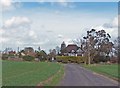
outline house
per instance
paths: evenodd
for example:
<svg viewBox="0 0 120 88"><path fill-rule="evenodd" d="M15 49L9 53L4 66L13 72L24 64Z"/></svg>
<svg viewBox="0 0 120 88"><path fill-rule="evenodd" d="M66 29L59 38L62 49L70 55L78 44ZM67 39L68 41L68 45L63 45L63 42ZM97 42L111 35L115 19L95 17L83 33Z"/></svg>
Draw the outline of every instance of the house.
<svg viewBox="0 0 120 88"><path fill-rule="evenodd" d="M25 47L24 52L25 55L35 56L35 53L33 48L31 47Z"/></svg>
<svg viewBox="0 0 120 88"><path fill-rule="evenodd" d="M17 53L14 51L9 51L9 53L8 51L9 55L15 55Z"/></svg>
<svg viewBox="0 0 120 88"><path fill-rule="evenodd" d="M64 41L61 45L61 55L68 56L82 56L83 54L83 49L82 51L81 47L79 47L75 44L69 44L66 48L66 45Z"/></svg>
<svg viewBox="0 0 120 88"><path fill-rule="evenodd" d="M34 49L31 47L25 47L24 51L27 53L30 52L34 52Z"/></svg>

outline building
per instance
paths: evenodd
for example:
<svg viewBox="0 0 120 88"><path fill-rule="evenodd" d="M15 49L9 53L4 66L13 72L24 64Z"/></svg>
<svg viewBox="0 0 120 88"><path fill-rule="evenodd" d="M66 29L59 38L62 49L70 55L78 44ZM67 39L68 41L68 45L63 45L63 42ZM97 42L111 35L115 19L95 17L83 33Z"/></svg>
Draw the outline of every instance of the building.
<svg viewBox="0 0 120 88"><path fill-rule="evenodd" d="M61 45L61 50L65 49L66 47L66 45L64 41L63 42Z"/></svg>
<svg viewBox="0 0 120 88"><path fill-rule="evenodd" d="M35 53L33 48L31 47L26 47L24 50L24 54L26 55L35 56Z"/></svg>
<svg viewBox="0 0 120 88"><path fill-rule="evenodd" d="M63 42L61 45L61 50L60 51L62 55L64 54L66 49L65 50L66 46L66 45L64 41Z"/></svg>
<svg viewBox="0 0 120 88"><path fill-rule="evenodd" d="M75 44L69 44L66 48L66 45L64 41L61 45L61 55L68 56L82 56L83 54L83 49L82 51L81 47L79 47Z"/></svg>
<svg viewBox="0 0 120 88"><path fill-rule="evenodd" d="M9 51L9 53L8 51L9 55L15 55L17 53L14 51Z"/></svg>

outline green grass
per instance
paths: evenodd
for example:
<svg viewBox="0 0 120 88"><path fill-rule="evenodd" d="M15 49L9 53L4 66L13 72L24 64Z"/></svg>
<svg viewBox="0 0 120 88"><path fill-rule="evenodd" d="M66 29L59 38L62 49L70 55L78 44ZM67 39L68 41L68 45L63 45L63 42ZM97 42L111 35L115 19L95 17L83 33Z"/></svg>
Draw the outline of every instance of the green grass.
<svg viewBox="0 0 120 88"><path fill-rule="evenodd" d="M1 85L6 86L35 86L41 82L45 80L46 80L52 76L56 74L61 67L62 65L56 63L44 62L23 62L7 61L3 61L2 64L3 68L2 66L2 70L3 84Z"/></svg>
<svg viewBox="0 0 120 88"><path fill-rule="evenodd" d="M92 65L85 65L83 66L93 71L104 75L110 77L114 79L116 79L120 78L120 75L118 75L118 65L117 64L114 64L110 65L94 65L96 66Z"/></svg>
<svg viewBox="0 0 120 88"><path fill-rule="evenodd" d="M52 81L49 82L44 84L46 86L57 86L59 82L62 78L64 74L64 67L62 65L58 73L53 76Z"/></svg>

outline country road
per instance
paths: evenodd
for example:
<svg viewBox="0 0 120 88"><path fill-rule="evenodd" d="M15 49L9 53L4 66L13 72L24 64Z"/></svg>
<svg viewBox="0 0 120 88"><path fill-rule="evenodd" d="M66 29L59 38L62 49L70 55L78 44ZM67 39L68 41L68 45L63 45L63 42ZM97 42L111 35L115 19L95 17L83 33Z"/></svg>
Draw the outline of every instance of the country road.
<svg viewBox="0 0 120 88"><path fill-rule="evenodd" d="M96 74L93 72L84 68L77 64L65 64L65 75L63 79L62 80L59 85L62 86L118 86L118 83L117 82L110 79L106 77L104 77L100 75Z"/></svg>

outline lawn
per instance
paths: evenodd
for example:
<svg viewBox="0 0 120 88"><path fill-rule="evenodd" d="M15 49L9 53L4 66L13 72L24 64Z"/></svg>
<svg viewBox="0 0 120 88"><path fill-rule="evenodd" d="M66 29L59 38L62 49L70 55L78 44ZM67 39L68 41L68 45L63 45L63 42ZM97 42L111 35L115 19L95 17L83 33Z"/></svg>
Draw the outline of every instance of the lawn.
<svg viewBox="0 0 120 88"><path fill-rule="evenodd" d="M23 62L7 61L3 61L2 64L2 70L3 84L1 85L6 86L35 86L39 84L41 82L46 80L57 73L61 68L62 68L64 67L60 64L47 62ZM55 83L59 82L60 79L63 73L63 72L60 73L62 74L55 79L58 81L54 82L53 81L52 79L52 81L55 85Z"/></svg>
<svg viewBox="0 0 120 88"><path fill-rule="evenodd" d="M114 79L116 79L120 78L120 75L118 75L118 65L116 64L113 64L109 65L87 65L83 66L93 71L104 75L110 77Z"/></svg>

